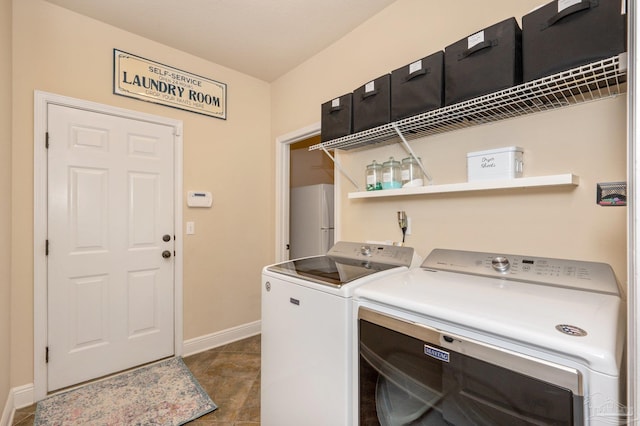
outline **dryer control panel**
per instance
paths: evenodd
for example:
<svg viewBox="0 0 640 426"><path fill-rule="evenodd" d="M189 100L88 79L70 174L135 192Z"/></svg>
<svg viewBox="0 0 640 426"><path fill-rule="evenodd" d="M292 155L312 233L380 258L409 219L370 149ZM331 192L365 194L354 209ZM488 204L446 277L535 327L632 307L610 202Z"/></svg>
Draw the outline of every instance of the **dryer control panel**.
<svg viewBox="0 0 640 426"><path fill-rule="evenodd" d="M502 254L442 249L434 249L421 265L422 268L446 271L528 282L546 285L550 285L618 295L620 294L617 281L610 265L604 263L550 258L522 255Z"/></svg>

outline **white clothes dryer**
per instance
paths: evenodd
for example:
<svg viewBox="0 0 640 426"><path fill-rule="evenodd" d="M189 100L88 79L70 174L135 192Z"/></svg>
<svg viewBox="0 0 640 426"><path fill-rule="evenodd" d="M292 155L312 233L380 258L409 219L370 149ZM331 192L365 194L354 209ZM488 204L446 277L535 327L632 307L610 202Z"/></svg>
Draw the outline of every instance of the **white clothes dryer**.
<svg viewBox="0 0 640 426"><path fill-rule="evenodd" d="M436 249L425 260L422 267L376 280L354 290L355 335L357 340L353 397L359 408L354 414L354 424L365 425L595 425L627 424L629 414L626 409L624 372L625 310L616 279L610 266L602 263L537 257Z"/></svg>

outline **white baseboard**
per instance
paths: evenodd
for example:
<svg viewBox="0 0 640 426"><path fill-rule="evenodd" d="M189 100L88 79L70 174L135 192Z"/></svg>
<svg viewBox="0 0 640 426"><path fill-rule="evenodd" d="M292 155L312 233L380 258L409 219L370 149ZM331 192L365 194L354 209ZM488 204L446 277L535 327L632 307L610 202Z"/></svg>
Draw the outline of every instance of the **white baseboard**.
<svg viewBox="0 0 640 426"><path fill-rule="evenodd" d="M254 322L245 324L218 332L184 341L183 348L183 356L188 356L230 343L259 334L261 331L261 321L256 321Z"/></svg>
<svg viewBox="0 0 640 426"><path fill-rule="evenodd" d="M14 407L14 399L12 391L10 391L7 398L0 420L0 426L10 426L12 423L15 410Z"/></svg>
<svg viewBox="0 0 640 426"><path fill-rule="evenodd" d="M256 335L261 333L261 321L256 321L207 335L187 340L183 342L183 356L191 355ZM32 405L35 401L34 384L28 384L10 389L0 420L0 426L11 426L14 416L15 410Z"/></svg>
<svg viewBox="0 0 640 426"><path fill-rule="evenodd" d="M14 388L13 387L14 403L14 408L17 409L25 407L31 405L35 402L34 393L34 384L28 384Z"/></svg>
<svg viewBox="0 0 640 426"><path fill-rule="evenodd" d="M18 387L12 388L9 393L0 421L0 426L10 426L13 421L15 410L21 408L26 407L34 403L34 384L28 384Z"/></svg>

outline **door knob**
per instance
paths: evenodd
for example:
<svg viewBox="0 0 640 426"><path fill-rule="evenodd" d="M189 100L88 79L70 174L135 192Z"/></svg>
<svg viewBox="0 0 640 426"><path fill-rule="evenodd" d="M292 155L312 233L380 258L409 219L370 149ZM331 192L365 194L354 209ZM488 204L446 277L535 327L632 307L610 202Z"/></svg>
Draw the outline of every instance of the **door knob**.
<svg viewBox="0 0 640 426"><path fill-rule="evenodd" d="M162 238L164 242L169 242L171 240L171 236L169 234L165 234Z"/></svg>
<svg viewBox="0 0 640 426"><path fill-rule="evenodd" d="M162 252L162 257L166 259L166 258L170 258L171 256L171 252L168 250L166 250Z"/></svg>

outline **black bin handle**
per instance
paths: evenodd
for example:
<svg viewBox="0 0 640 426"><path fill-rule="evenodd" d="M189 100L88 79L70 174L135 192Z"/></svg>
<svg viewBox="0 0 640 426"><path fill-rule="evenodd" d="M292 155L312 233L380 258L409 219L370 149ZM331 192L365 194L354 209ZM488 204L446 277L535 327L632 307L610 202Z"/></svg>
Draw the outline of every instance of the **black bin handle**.
<svg viewBox="0 0 640 426"><path fill-rule="evenodd" d="M541 25L541 30L544 30L554 25L561 20L575 13L585 10L597 7L599 4L599 0L584 0L565 9L551 17L547 21Z"/></svg>
<svg viewBox="0 0 640 426"><path fill-rule="evenodd" d="M430 68L422 68L424 69L417 70L409 74L405 77L405 81L408 81L419 76L429 74L430 72Z"/></svg>
<svg viewBox="0 0 640 426"><path fill-rule="evenodd" d="M488 48L493 47L498 45L498 40L497 39L493 40L486 40L475 45L469 49L466 50L458 55L458 60L462 60L475 53L481 50Z"/></svg>

